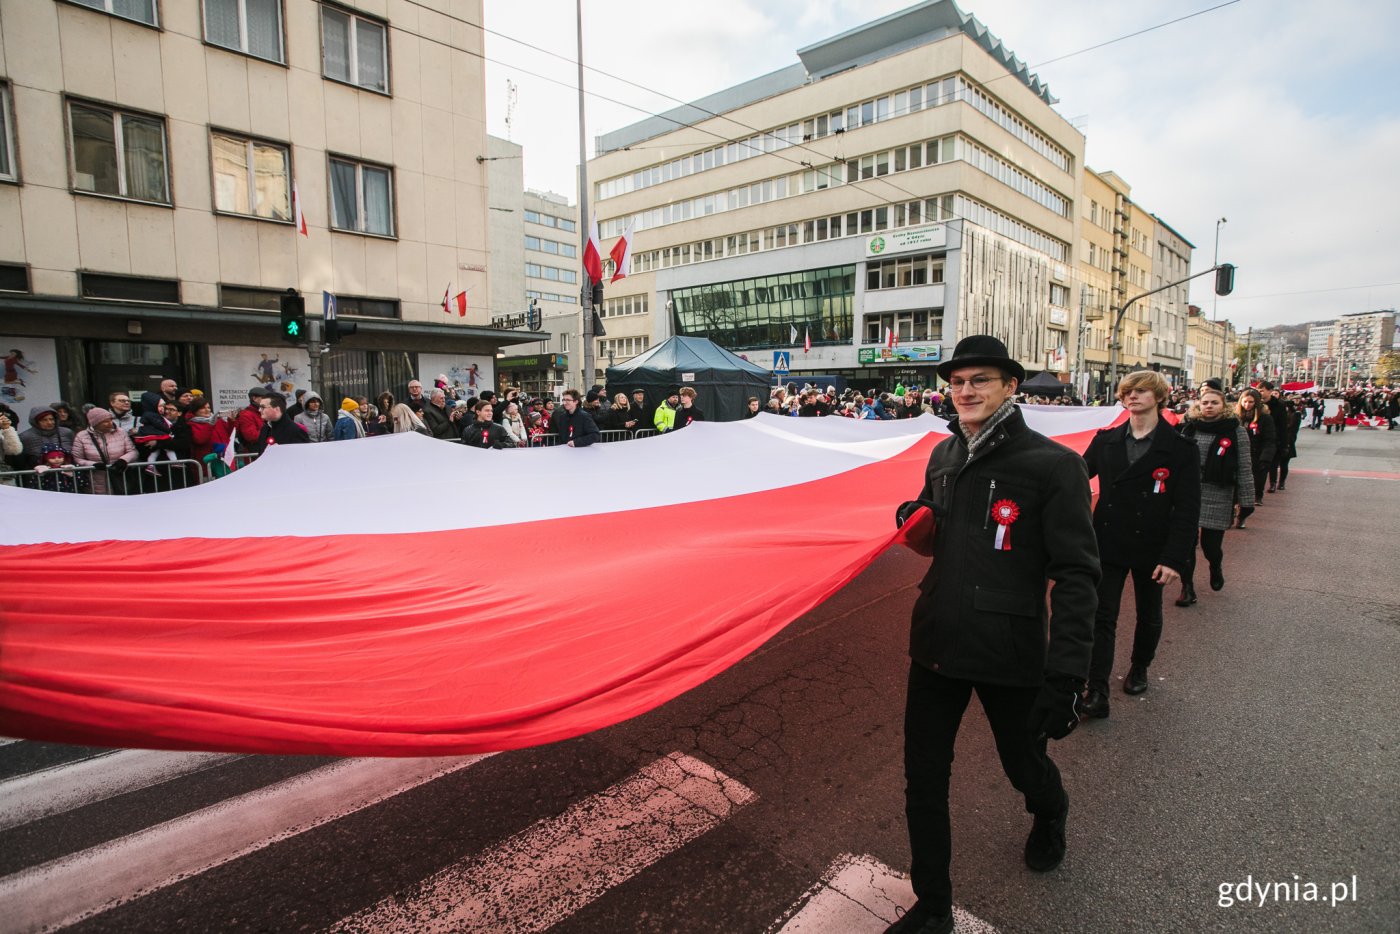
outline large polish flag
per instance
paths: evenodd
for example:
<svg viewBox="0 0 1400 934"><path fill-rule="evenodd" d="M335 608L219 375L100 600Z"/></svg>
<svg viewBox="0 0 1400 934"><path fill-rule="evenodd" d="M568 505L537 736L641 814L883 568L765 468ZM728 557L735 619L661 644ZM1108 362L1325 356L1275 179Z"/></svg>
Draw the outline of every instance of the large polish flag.
<svg viewBox="0 0 1400 934"><path fill-rule="evenodd" d="M628 220L622 236L611 250L610 255L615 265L615 272L610 281L615 282L630 275L632 245L634 238L635 216Z"/></svg>
<svg viewBox="0 0 1400 934"><path fill-rule="evenodd" d="M0 565L7 571L0 609L0 735L85 745L345 756L435 756L517 748L570 738L639 715L722 672L843 586L900 537L892 521L897 502L918 496L930 450L946 435L946 423L930 415L908 420L791 419L764 414L738 423L697 422L682 432L620 444L493 451L448 444L412 433L338 444L276 446L235 474L192 488L136 497L80 496L0 486ZM1027 407L1029 425L1082 452L1095 431L1122 418L1121 408ZM621 475L665 478L665 482L618 484L607 481ZM645 576L656 585L635 586L637 567L676 571ZM306 510L309 483L328 508ZM485 495L479 490L529 490L529 496Z"/></svg>
<svg viewBox="0 0 1400 934"><path fill-rule="evenodd" d="M583 255L583 266L592 283L602 282L603 275L597 219L595 211L590 218L588 236Z"/></svg>

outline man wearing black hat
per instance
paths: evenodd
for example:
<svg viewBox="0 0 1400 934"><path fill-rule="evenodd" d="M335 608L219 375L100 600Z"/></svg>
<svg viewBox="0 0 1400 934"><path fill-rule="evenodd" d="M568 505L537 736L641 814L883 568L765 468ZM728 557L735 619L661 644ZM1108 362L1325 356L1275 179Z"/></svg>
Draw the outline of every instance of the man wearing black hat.
<svg viewBox="0 0 1400 934"><path fill-rule="evenodd" d="M957 414L948 422L951 435L932 451L920 500L938 515L932 543L933 561L922 581L912 615L905 734L906 811L912 852L912 884L919 901L888 930L898 932L949 932L953 929L949 785L955 740L971 695L976 692L995 738L1003 769L1035 818L1023 854L1032 870L1049 871L1063 860L1069 801L1056 766L1046 755L1047 738L1064 739L1078 723L1077 702L1089 666L1100 567L1092 523L1090 485L1082 457L1029 428L1012 400L1025 373L1000 340L981 335L964 338L937 372L947 383ZM1046 589L1051 582L1050 609L1047 614Z"/></svg>
<svg viewBox="0 0 1400 934"><path fill-rule="evenodd" d="M673 386L668 389L666 398L656 409L653 419L653 423L656 430L663 434L672 430L675 423L675 413L680 404L679 399L679 389Z"/></svg>
<svg viewBox="0 0 1400 934"><path fill-rule="evenodd" d="M629 430L636 431L648 429L653 427L648 418L645 400L645 390L639 387L632 390L627 419Z"/></svg>

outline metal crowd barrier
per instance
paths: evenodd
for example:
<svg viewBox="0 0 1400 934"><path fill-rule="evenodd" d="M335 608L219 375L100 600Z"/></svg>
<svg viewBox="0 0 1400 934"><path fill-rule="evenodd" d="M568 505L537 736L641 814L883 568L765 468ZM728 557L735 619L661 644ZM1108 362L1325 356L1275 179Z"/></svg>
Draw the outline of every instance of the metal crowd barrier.
<svg viewBox="0 0 1400 934"><path fill-rule="evenodd" d="M53 492L70 493L87 493L92 491L92 475L95 468L91 466L70 466L32 470L8 471L0 475L0 483L30 489Z"/></svg>
<svg viewBox="0 0 1400 934"><path fill-rule="evenodd" d="M637 439L659 435L659 432L655 429L637 429L632 434L633 439Z"/></svg>
<svg viewBox="0 0 1400 934"><path fill-rule="evenodd" d="M539 447L556 446L560 437L554 433L544 433L531 438L530 443L530 447Z"/></svg>
<svg viewBox="0 0 1400 934"><path fill-rule="evenodd" d="M625 429L623 430L606 430L600 432L600 442L607 443L630 440L633 434Z"/></svg>

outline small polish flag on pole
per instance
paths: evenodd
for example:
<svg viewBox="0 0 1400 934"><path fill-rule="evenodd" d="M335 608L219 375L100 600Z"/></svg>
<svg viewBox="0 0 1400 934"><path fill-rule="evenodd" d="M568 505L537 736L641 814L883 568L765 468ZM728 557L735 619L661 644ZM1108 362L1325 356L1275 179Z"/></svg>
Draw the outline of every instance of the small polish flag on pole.
<svg viewBox="0 0 1400 934"><path fill-rule="evenodd" d="M635 216L628 220L622 236L614 246L610 254L615 264L615 272L610 281L615 282L630 274L630 269L635 221Z"/></svg>
<svg viewBox="0 0 1400 934"><path fill-rule="evenodd" d="M790 344L796 344L797 340L797 331L795 325L790 325Z"/></svg>
<svg viewBox="0 0 1400 934"><path fill-rule="evenodd" d="M449 314L451 313L449 305L449 301L451 284L449 283L445 290L441 305L444 313Z"/></svg>
<svg viewBox="0 0 1400 934"><path fill-rule="evenodd" d="M602 265L599 242L596 210L592 215L590 222L588 239L584 251L583 262L584 268L592 283L602 282L603 276Z"/></svg>
<svg viewBox="0 0 1400 934"><path fill-rule="evenodd" d="M309 237L307 225L303 214L302 205L297 185L293 180L292 189L294 216L295 224L299 233L303 236Z"/></svg>
<svg viewBox="0 0 1400 934"><path fill-rule="evenodd" d="M804 354L810 352L811 347L810 330L809 325L804 331Z"/></svg>
<svg viewBox="0 0 1400 934"><path fill-rule="evenodd" d="M466 317L467 299L467 291L462 291L455 296L455 301L458 311L460 317Z"/></svg>

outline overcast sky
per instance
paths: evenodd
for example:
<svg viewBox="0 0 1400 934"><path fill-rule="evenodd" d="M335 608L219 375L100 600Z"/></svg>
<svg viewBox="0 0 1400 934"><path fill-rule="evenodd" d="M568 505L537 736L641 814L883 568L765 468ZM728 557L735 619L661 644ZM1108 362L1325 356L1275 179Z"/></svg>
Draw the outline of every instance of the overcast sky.
<svg viewBox="0 0 1400 934"><path fill-rule="evenodd" d="M1220 229L1220 258L1239 266L1235 295L1219 300L1219 312L1242 330L1400 305L1400 5L1381 0L1247 0L1059 61L1050 60L1215 6L1223 0L1144 0L1131 4L1106 4L1099 0L967 0L958 3L1032 67L1060 99L1056 110L1086 133L1088 166L1117 172L1132 185L1134 201L1165 219L1196 246L1194 270L1211 265L1218 217L1229 219ZM584 0L584 50L587 105L589 154L596 135L796 62L796 49L913 5L905 0L728 0L657 4L623 0ZM488 130L525 146L525 185L576 197L577 128L575 3L571 0L485 1ZM1210 278L1193 283L1192 301L1211 309ZM508 79L519 87L509 132L506 125ZM520 39L555 56L510 41Z"/></svg>

